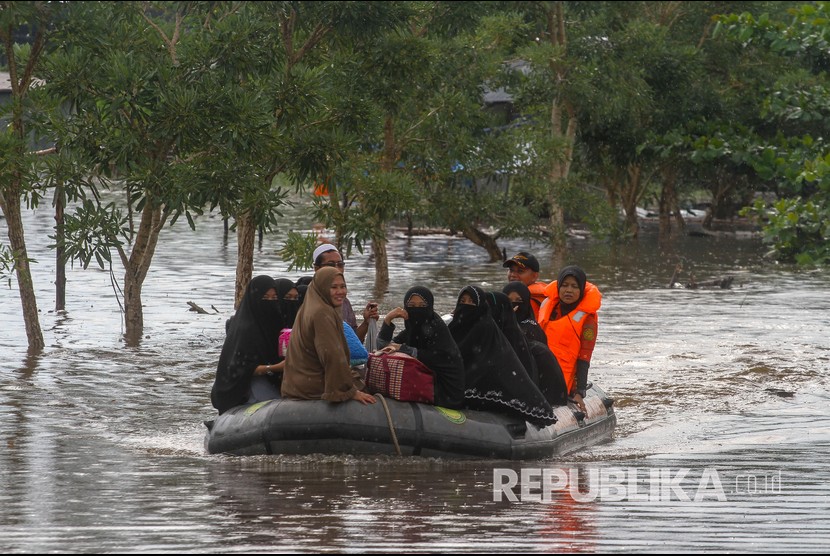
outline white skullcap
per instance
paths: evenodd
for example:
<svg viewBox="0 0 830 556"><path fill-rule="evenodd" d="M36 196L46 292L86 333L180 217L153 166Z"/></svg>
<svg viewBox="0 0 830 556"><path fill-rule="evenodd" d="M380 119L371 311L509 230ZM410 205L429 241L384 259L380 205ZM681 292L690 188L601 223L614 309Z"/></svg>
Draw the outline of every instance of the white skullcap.
<svg viewBox="0 0 830 556"><path fill-rule="evenodd" d="M333 251L337 251L337 249L334 245L327 243L319 245L314 251L313 254L312 263L315 264L317 260L320 255L326 252Z"/></svg>

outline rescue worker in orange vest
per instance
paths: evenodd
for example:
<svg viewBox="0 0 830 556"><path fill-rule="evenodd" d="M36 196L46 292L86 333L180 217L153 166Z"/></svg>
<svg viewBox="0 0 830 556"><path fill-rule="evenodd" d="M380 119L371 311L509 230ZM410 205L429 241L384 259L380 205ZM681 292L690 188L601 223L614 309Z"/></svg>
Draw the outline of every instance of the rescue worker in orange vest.
<svg viewBox="0 0 830 556"><path fill-rule="evenodd" d="M557 280L548 285L545 291L547 297L540 307L537 321L547 336L548 345L561 366L569 394L582 412L586 412L584 401L586 393L588 372L597 334L597 312L600 308L602 295L596 286L588 281L585 273L579 266L568 266L561 271Z"/></svg>
<svg viewBox="0 0 830 556"><path fill-rule="evenodd" d="M531 307L533 311L534 317L538 317L539 307L546 297L545 290L547 284L538 280L540 268L538 261L532 254L524 251L520 251L510 259L504 262L503 267L509 268L508 275L508 282L518 281L524 283L530 291L531 295Z"/></svg>

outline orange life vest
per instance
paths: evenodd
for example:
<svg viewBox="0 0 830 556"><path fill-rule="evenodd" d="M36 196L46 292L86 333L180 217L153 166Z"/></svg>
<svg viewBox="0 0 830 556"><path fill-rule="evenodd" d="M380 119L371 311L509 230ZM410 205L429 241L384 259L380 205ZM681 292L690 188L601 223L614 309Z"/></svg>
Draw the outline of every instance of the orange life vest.
<svg viewBox="0 0 830 556"><path fill-rule="evenodd" d="M564 316L555 320L550 320L560 302L557 281L552 281L545 290L546 297L539 310L537 321L545 332L548 344L560 365L570 394L574 391L576 378L576 365L581 345L582 331L588 314L596 314L601 305L602 295L596 286L590 282L586 282L583 298L574 310Z"/></svg>
<svg viewBox="0 0 830 556"><path fill-rule="evenodd" d="M547 287L547 284L538 281L528 286L531 297L531 306L534 316L538 321L539 308L546 298L545 291Z"/></svg>

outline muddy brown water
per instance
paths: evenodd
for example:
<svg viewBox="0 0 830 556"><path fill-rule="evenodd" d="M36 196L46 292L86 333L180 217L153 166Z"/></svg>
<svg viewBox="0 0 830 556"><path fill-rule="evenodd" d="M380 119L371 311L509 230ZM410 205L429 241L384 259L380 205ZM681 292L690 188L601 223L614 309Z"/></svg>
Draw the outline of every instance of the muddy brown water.
<svg viewBox="0 0 830 556"><path fill-rule="evenodd" d="M47 249L53 220L47 210L26 213L26 228L47 347L42 356L28 357L16 285L0 288L0 545L5 552L157 552L614 551L825 552L830 540L830 425L828 378L830 363L830 273L769 264L759 240L688 237L664 249L648 234L638 243L614 247L591 240L574 240L572 256L604 294L591 377L616 400L618 427L613 441L558 460L516 462L314 456L240 458L205 454L202 421L214 415L208 395L232 303L236 245L233 237L224 243L220 218L201 217L195 233L183 226L166 230L144 289L146 335L139 348L124 348L122 322L107 271L70 269L66 313L53 313L54 253ZM416 282L432 287L440 310L449 311L461 286L472 283L501 289L507 273L466 240L435 235L411 238L394 235L390 245L392 287L379 303L385 312L400 303L404 291ZM255 258L256 271L294 278L277 254L285 230L310 228L299 211L265 239ZM355 306L370 296L374 269L368 255L356 253L348 260L346 276ZM734 276L732 289L666 289L679 258L698 281ZM539 256L545 279L557 274L547 247L509 240L508 254L527 247ZM203 316L188 311L188 300L216 312Z"/></svg>

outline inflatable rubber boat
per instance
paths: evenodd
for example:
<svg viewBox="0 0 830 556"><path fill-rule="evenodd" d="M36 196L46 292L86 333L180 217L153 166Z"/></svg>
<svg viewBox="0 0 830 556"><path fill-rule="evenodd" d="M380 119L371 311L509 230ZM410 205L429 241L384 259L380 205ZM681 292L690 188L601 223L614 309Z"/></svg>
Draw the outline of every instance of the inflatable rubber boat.
<svg viewBox="0 0 830 556"><path fill-rule="evenodd" d="M208 430L204 443L208 453L242 455L284 454L299 455L312 454L395 455L454 458L535 459L559 456L611 439L616 423L613 401L600 389L592 384L584 401L588 412L584 414L572 404L555 408L556 423L541 429L514 416L474 410L454 410L423 404L384 399L375 404L363 405L355 401L339 403L277 399L234 408L206 423Z"/></svg>

